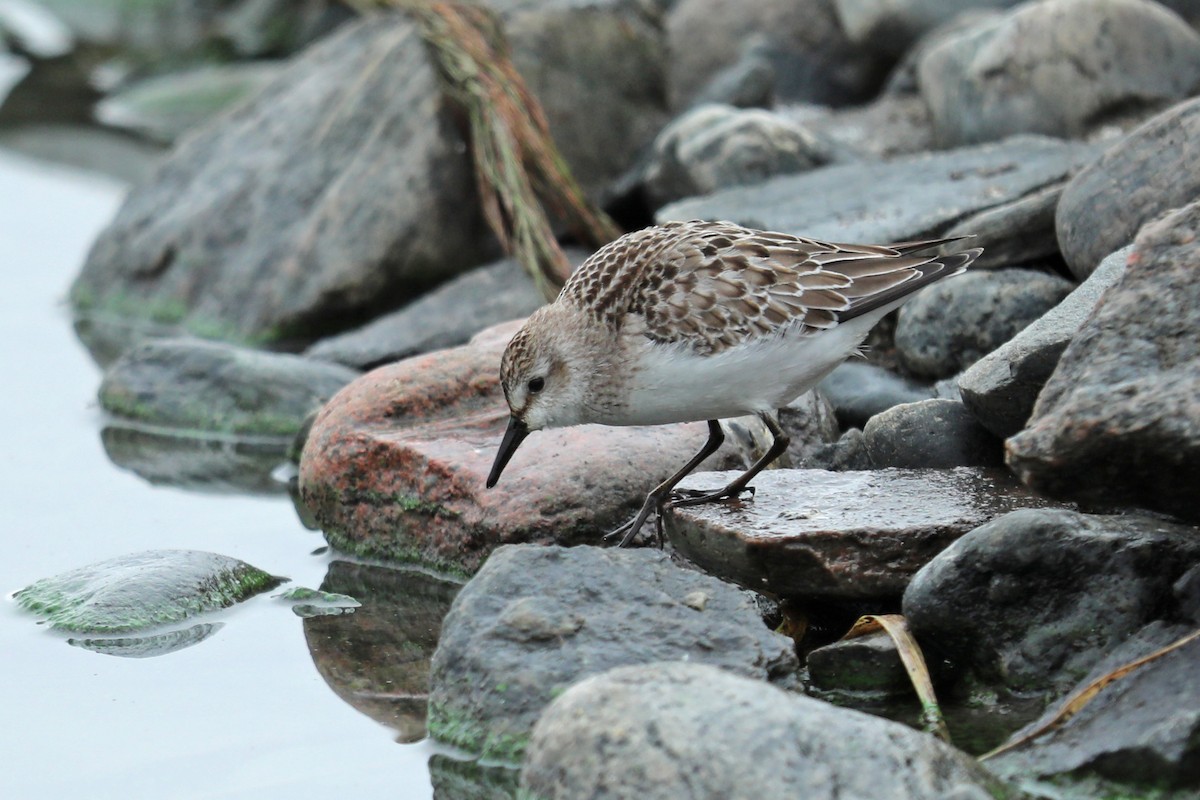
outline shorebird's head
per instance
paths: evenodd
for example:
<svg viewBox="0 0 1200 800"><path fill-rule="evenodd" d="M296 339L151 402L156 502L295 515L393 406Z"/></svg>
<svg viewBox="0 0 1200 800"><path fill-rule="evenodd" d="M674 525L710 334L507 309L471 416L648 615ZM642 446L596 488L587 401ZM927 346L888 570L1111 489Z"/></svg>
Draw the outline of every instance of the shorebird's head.
<svg viewBox="0 0 1200 800"><path fill-rule="evenodd" d="M530 432L546 428L574 425L582 421L587 381L580 360L571 357L567 349L569 330L560 325L561 309L551 304L535 312L509 343L502 357L500 375L502 386L511 414L508 426L487 481L488 488L494 486L512 455Z"/></svg>

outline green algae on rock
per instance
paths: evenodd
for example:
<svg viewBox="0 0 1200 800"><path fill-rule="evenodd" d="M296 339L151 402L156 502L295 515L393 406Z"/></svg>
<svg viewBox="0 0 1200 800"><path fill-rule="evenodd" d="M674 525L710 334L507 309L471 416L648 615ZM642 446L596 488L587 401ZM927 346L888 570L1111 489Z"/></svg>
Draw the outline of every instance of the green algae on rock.
<svg viewBox="0 0 1200 800"><path fill-rule="evenodd" d="M40 580L16 593L15 598L20 606L44 617L56 629L80 633L127 633L178 622L201 613L227 607L278 585L286 579L271 575L242 561L214 553L185 550L155 550L119 556Z"/></svg>

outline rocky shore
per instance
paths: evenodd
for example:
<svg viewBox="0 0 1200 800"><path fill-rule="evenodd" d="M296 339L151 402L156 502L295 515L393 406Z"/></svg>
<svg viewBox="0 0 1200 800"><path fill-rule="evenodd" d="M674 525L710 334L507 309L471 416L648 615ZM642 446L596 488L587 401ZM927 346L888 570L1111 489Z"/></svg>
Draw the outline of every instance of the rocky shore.
<svg viewBox="0 0 1200 800"><path fill-rule="evenodd" d="M171 42L158 30L112 29L65 0L44 1L69 35L65 51L0 14L0 64L22 64L32 81L118 48L135 67L98 98L97 119L170 144L157 170L136 188L91 251L69 294L78 333L106 371L99 393L111 457L158 481L261 492L289 447L297 464L292 489L304 513L362 573L337 579L404 591L375 572L411 566L465 582L458 594L437 585L441 637L412 633L420 657L400 671L409 688L429 677L427 733L482 762L434 758L434 783L447 797L1196 798L1200 785L1200 640L1184 640L1200 622L1200 3L1183 0L1031 0L1027 2L764 0L745 6L712 0L488 0L565 161L587 197L628 230L667 220L716 219L834 241L880 243L969 234L985 251L972 271L926 290L873 333L866 359L845 364L779 415L793 442L782 467L760 475L754 498L664 512L660 548L609 549L601 538L702 443L703 424L632 428L576 427L531 435L494 490L483 484L508 416L497 373L504 344L544 298L490 232L474 173L472 130L415 21L399 10L360 15L338 2L178 4ZM841 639L861 614L902 614L924 657L950 726L950 744L897 721L921 716L894 642L884 636ZM726 443L685 486L704 489L748 464L768 440L756 419L725 420ZM1149 655L1059 720L1060 703ZM0 112L20 113L23 83L0 76ZM408 740L421 734L421 703L394 717ZM576 266L589 253L559 229ZM380 652L411 641L381 636Z"/></svg>

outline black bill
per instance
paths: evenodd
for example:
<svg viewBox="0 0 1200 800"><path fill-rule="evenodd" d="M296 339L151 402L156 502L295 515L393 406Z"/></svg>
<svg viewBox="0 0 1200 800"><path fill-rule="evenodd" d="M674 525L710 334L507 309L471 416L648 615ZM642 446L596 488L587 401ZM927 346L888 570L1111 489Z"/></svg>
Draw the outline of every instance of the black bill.
<svg viewBox="0 0 1200 800"><path fill-rule="evenodd" d="M521 443L530 432L525 423L511 416L509 423L499 448L485 486L490 489L497 483L502 472Z"/></svg>

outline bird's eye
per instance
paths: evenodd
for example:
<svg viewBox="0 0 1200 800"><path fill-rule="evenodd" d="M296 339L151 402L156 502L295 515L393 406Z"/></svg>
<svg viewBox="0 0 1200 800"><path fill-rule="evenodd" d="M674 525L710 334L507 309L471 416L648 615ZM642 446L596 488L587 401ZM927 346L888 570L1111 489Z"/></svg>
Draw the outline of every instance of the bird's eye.
<svg viewBox="0 0 1200 800"><path fill-rule="evenodd" d="M541 377L535 377L528 382L528 389L530 393L537 393L543 390L545 385L545 380Z"/></svg>

